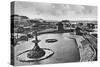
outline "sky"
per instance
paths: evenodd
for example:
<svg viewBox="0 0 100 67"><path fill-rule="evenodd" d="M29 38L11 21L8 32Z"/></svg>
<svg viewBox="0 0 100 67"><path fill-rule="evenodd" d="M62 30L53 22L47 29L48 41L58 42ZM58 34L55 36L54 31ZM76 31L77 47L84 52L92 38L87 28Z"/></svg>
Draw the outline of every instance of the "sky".
<svg viewBox="0 0 100 67"><path fill-rule="evenodd" d="M15 14L26 16L30 18L31 19L38 18L46 20L97 20L97 7L95 6L81 5L64 4L52 3L35 2L28 2L20 1L16 1L15 4Z"/></svg>

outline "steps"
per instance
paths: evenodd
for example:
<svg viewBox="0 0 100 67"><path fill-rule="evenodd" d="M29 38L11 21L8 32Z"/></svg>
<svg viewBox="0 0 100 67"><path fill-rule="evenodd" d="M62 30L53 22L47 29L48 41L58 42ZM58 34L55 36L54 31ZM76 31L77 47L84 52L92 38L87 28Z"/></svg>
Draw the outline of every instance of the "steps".
<svg viewBox="0 0 100 67"><path fill-rule="evenodd" d="M93 61L93 60L96 56L96 52L95 48L97 44L96 43L96 38L93 42L93 39L92 41L93 38L90 36L86 37L88 36L81 36L75 35L72 37L76 39L75 40L78 46L80 53L80 61ZM90 38L91 38L92 38L91 40ZM95 45L95 46L94 47L94 45Z"/></svg>

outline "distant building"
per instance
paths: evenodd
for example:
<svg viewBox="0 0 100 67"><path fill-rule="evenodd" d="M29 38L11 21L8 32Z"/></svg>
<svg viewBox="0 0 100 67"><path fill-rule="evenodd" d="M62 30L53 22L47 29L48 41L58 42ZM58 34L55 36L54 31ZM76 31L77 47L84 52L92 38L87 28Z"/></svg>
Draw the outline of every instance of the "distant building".
<svg viewBox="0 0 100 67"><path fill-rule="evenodd" d="M63 22L59 22L56 24L57 26L58 31L64 31L64 27L62 23Z"/></svg>

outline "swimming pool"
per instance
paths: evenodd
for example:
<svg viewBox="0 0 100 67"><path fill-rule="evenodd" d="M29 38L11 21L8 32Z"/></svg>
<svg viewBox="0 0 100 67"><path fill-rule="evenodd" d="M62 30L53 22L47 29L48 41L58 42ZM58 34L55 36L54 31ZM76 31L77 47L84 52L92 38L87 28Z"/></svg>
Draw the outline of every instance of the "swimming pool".
<svg viewBox="0 0 100 67"><path fill-rule="evenodd" d="M47 34L43 34L38 36L38 39L42 41L39 42L39 46L42 48L48 48L52 50L53 52L54 50L54 55L47 59L36 62L26 63L21 62L17 60L16 59L16 55L26 50L32 49L34 45L35 44L31 41L35 39L34 38L29 40L29 41L24 42L20 42L20 45L15 46L15 63L16 65L20 65L35 64L44 64L48 63L46 64L51 63L49 64L54 63L60 63L71 62L75 62L80 61L80 56L79 51L77 45L77 44L74 39L71 39L70 36L71 36L70 33L55 33L57 34L53 33L49 33ZM51 43L46 42L47 38L48 39L55 39L58 41Z"/></svg>

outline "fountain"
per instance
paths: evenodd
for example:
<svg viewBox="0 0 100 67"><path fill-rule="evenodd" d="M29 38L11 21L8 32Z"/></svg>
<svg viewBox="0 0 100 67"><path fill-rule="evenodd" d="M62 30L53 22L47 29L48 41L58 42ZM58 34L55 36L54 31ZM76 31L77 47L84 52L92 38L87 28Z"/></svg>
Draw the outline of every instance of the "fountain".
<svg viewBox="0 0 100 67"><path fill-rule="evenodd" d="M31 51L27 54L27 57L32 58L39 58L45 55L45 51L41 48L40 48L38 44L38 43L41 41L37 39L37 32L35 32L35 40L31 41L34 43L35 43L35 45Z"/></svg>
<svg viewBox="0 0 100 67"><path fill-rule="evenodd" d="M54 53L51 49L45 48L40 48L38 44L41 40L38 40L37 36L37 32L35 30L35 40L31 41L36 44L34 46L32 49L24 51L21 53L17 55L17 60L19 60L21 62L34 62L38 61L43 60L52 56Z"/></svg>

